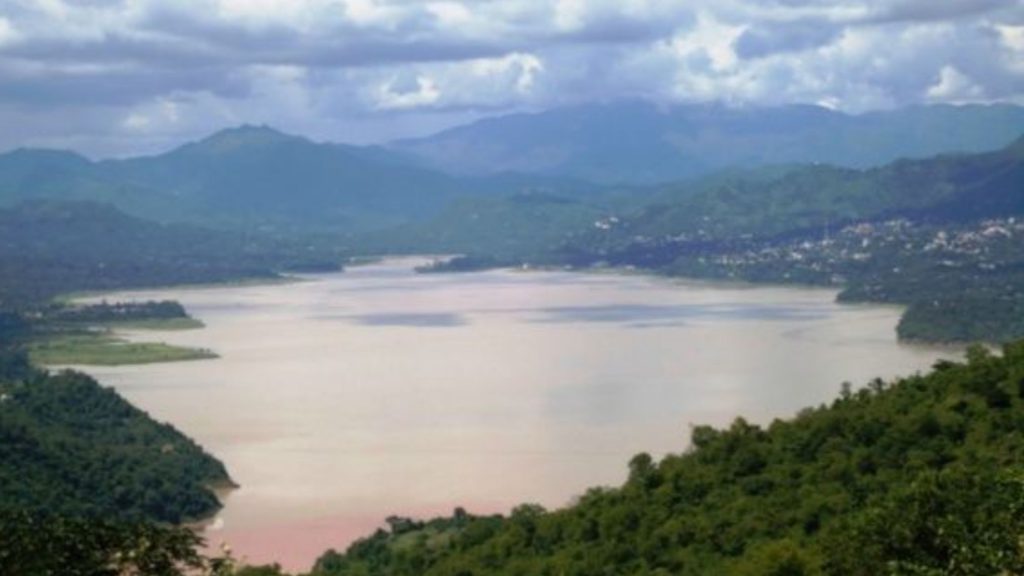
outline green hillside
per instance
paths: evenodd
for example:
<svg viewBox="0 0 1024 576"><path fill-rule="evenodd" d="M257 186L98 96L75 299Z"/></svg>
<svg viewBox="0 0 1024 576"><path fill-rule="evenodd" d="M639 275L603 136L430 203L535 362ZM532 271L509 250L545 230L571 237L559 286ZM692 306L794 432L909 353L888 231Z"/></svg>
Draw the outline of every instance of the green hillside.
<svg viewBox="0 0 1024 576"><path fill-rule="evenodd" d="M281 270L338 268L346 257L335 244L319 243L314 239L294 239L268 235L221 232L191 226L158 224L129 216L108 205L83 202L35 201L0 210L0 308L43 303L57 295L72 292L195 283L206 283L249 278L272 278Z"/></svg>
<svg viewBox="0 0 1024 576"><path fill-rule="evenodd" d="M678 236L695 240L727 240L745 236L766 237L805 232L823 233L826 226L896 216L959 221L1024 213L1024 138L1007 147L990 153L947 155L918 160L902 160L876 168L860 170L821 165L793 166L774 175L764 171L712 178L700 183L669 186L654 200L635 214L628 215L620 226L604 236L620 238Z"/></svg>
<svg viewBox="0 0 1024 576"><path fill-rule="evenodd" d="M134 407L110 389L104 388L84 374L68 371L52 374L29 367L22 355L2 351L0 361L0 511L35 511L71 517L131 518L174 523L207 516L221 506L210 487L232 485L224 466L171 426L153 421L147 414Z"/></svg>
<svg viewBox="0 0 1024 576"><path fill-rule="evenodd" d="M243 126L222 131L159 155L94 162L71 152L23 149L0 155L0 206L12 206L27 200L91 201L110 204L134 216L150 220L254 232L271 231L293 237L318 232L341 239L355 232L382 229L423 220L437 214L454 199L548 188L572 195L586 195L597 186L565 178L505 174L474 178L457 178L423 167L403 155L381 148L316 142L261 126Z"/></svg>
<svg viewBox="0 0 1024 576"><path fill-rule="evenodd" d="M844 385L838 398L829 405L805 409L794 418L759 426L738 418L726 430L700 426L691 430L691 448L656 462L643 453L629 461L629 479L619 488L591 488L569 507L550 512L533 505L521 505L507 517L477 517L460 510L451 518L423 522L391 518L390 529L356 542L343 554L329 552L319 559L316 575L550 575L731 574L742 575L1019 574L1024 564L1024 342L1005 347L1001 357L973 348L966 364L939 362L932 373L888 382L874 381L855 391Z"/></svg>
<svg viewBox="0 0 1024 576"><path fill-rule="evenodd" d="M842 289L842 300L906 304L910 309L897 331L902 338L932 341L978 341L1005 342L1024 337L1021 312L1024 308L1024 236L1019 221L1024 215L1024 138L1003 149L988 153L947 155L919 160L901 160L881 167L861 170L820 165L792 165L722 172L695 182L676 183L638 193L630 190L616 196L613 188L600 198L530 197L489 197L458 205L430 221L389 233L368 246L396 246L401 250L462 253L472 257L447 268L460 269L525 263L546 265L630 267L668 275L760 282L823 285Z"/></svg>
<svg viewBox="0 0 1024 576"><path fill-rule="evenodd" d="M422 253L483 253L499 261L545 260L553 246L559 246L576 240L590 225L609 214L609 209L601 203L546 193L529 193L508 196L471 198L455 201L438 215L424 223L411 224L400 228L365 235L356 240L356 247L371 252Z"/></svg>

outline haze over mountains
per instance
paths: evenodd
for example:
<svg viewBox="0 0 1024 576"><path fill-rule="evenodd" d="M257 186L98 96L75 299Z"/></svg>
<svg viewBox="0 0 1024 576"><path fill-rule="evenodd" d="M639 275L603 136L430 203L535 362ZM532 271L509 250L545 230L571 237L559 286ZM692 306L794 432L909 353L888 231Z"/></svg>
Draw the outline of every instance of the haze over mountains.
<svg viewBox="0 0 1024 576"><path fill-rule="evenodd" d="M483 255L511 261L548 262L559 252L556 262L588 265L598 262L637 266L666 265L683 253L754 241L765 242L802 237L818 239L830 228L834 231L852 224L904 218L934 225L955 225L986 218L997 218L1024 214L1024 136L996 151L973 154L953 153L920 159L904 159L867 169L808 164L725 171L698 180L676 182L648 189L573 198L551 194L514 194L458 200L432 219L372 235L374 248Z"/></svg>
<svg viewBox="0 0 1024 576"><path fill-rule="evenodd" d="M1009 105L931 106L852 116L812 106L736 109L713 104L662 108L636 101L550 110L537 115L516 115L485 120L423 139L397 142L386 148L315 142L265 127L247 126L225 130L157 156L93 162L73 152L20 149L0 156L0 206L33 198L108 202L133 215L156 220L228 227L259 225L313 227L348 232L380 229L433 218L458 198L542 192L577 198L608 192L609 187L636 186L700 176L727 168L747 169L771 164L821 162L856 168L877 165L903 157L920 157L951 151L973 152L1000 148L1024 132L1024 108Z"/></svg>
<svg viewBox="0 0 1024 576"><path fill-rule="evenodd" d="M976 152L1002 147L1021 134L1024 124L1024 109L1011 105L927 106L851 115L821 107L800 105L771 108L733 108L718 104L662 106L637 101L589 105L487 119L426 138L395 143L394 147L424 160L429 165L456 174L489 174L506 171L559 175L606 183L656 183L698 176L729 167L750 167L774 164L819 162L857 168L879 165L901 157L924 157L951 151Z"/></svg>
<svg viewBox="0 0 1024 576"><path fill-rule="evenodd" d="M306 222L354 226L384 226L426 213L458 191L456 181L440 173L395 161L389 162L387 152L375 156L372 149L335 144L320 144L263 127L245 126L218 132L201 141L185 145L160 156L92 162L74 154L45 151L16 151L0 158L0 185L4 201L42 197L110 202L135 215L161 220L193 221L209 225L227 225L264 222Z"/></svg>

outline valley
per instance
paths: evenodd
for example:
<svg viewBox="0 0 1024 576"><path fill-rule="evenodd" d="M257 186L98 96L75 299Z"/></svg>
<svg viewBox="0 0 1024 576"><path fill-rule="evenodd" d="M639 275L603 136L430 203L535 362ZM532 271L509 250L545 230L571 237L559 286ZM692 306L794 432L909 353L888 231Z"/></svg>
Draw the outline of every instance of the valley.
<svg viewBox="0 0 1024 576"><path fill-rule="evenodd" d="M658 458L684 449L692 425L726 426L738 413L761 425L833 398L844 381L861 383L925 370L937 360L958 358L963 348L899 344L894 337L898 308L836 305L833 290L692 283L634 275L500 271L453 275L415 274L423 258L407 258L348 268L343 274L304 276L305 282L283 285L112 293L101 297L113 301L179 300L206 328L161 335L171 345L212 349L220 358L201 362L81 368L160 420L170 421L221 458L241 487L229 493L205 535L215 550L222 541L251 563L279 562L292 571L307 570L322 552L373 532L390 515L445 516L458 506L474 514L506 513L521 502L535 502L552 509L567 505L591 486L616 486L626 478L625 462L642 450ZM149 334L118 332L133 340L153 337Z"/></svg>
<svg viewBox="0 0 1024 576"><path fill-rule="evenodd" d="M674 151L662 149L600 171L605 151L588 146L557 154L558 163L495 164L491 154L521 137L542 143L547 136L499 130L511 139L486 148L471 143L497 124L530 127L535 119L501 118L440 135L430 145L412 140L374 148L312 141L263 126L240 126L154 156L94 161L62 151L20 150L0 156L0 520L14 523L22 546L1 553L77 563L74 548L27 553L40 534L96 534L91 544L123 559L126 546L165 542L153 553L209 569L228 543L241 563L278 564L317 575L430 573L471 565L472 574L570 566L575 573L592 573L591 557L629 573L681 565L715 570L772 564L802 566L800 574L853 573L823 557L852 560L831 538L852 538L873 550L875 566L892 557L885 544L853 534L836 517L850 518L861 531L872 516L921 495L903 489L924 480L979 507L1015 489L997 468L984 468L992 496L966 480L960 470L965 456L935 438L982 434L946 412L947 401L906 419L874 407L916 389L914 381L958 381L942 397L962 395L964 410L1017 408L1013 341L1024 337L1024 197L1020 110L1011 106L928 107L889 112L883 119L831 114L808 107L743 112L685 106L669 111L632 110L668 124L685 119L698 143L710 129L729 135L724 146L738 150L733 164L714 145L700 151L676 137ZM856 454L820 449L841 465L834 472L807 468L771 451L755 447L732 482L733 447L709 455L707 446L758 441L793 449L787 431L814 436L814 420L844 419L846 402L863 409L872 431L881 421L928 445L913 454L874 453L873 439ZM861 156L842 146L810 148L822 135L814 130L789 132L807 114L846 131L847 146L888 138L876 123L906 127L934 137L910 139ZM798 513L765 528L725 516L759 501L760 511L811 489L778 474L809 474L830 486L830 496L808 495ZM717 541L701 526L660 523L641 495L658 488L661 498L692 500L699 522L718 522L732 541ZM583 134L603 134L609 128L594 110L560 110ZM973 441L985 454L1013 465L1013 420L998 420L1011 436L1005 444ZM608 548L621 526L645 526L631 551ZM479 146L464 170L451 170L441 153ZM718 478L694 492L664 478L690 478L691 469ZM281 566L240 568L238 574L280 574ZM559 532L521 540L520 529ZM964 137L945 141L941 134L965 126ZM711 500L738 497L737 509ZM969 351L965 368L951 362Z"/></svg>

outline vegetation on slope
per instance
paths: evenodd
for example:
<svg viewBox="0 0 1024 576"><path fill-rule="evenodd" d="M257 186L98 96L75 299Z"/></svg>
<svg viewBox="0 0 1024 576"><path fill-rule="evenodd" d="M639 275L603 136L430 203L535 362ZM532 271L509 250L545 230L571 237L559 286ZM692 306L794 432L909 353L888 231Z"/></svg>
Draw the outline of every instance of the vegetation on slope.
<svg viewBox="0 0 1024 576"><path fill-rule="evenodd" d="M729 428L694 427L689 450L656 463L645 453L631 459L628 482L616 489L593 488L566 509L549 512L531 504L518 507L507 517L475 517L460 511L453 517L424 523L392 520L392 528L357 542L343 554L328 552L317 562L316 575L449 575L736 574L740 575L1019 574L1024 572L1024 342L1006 346L1001 357L974 347L965 364L939 362L932 373L887 383L877 380L854 392L847 385L831 405L806 409L791 421L778 420L763 428L738 418Z"/></svg>
<svg viewBox="0 0 1024 576"><path fill-rule="evenodd" d="M211 486L232 484L223 465L171 426L153 421L148 415L129 404L111 389L102 387L85 374L67 371L52 374L29 366L23 354L5 351L0 357L0 510L38 511L56 515L113 518L132 518L175 523L207 516L220 506Z"/></svg>
<svg viewBox="0 0 1024 576"><path fill-rule="evenodd" d="M328 550L311 571L314 576L493 575L704 575L968 575L1024 573L1024 341L1004 346L1001 356L973 347L966 363L938 362L931 373L887 382L876 380L856 392L846 385L833 403L803 410L795 418L760 427L739 418L727 428L694 427L689 450L656 462L640 453L629 462L629 479L619 488L592 488L569 507L554 512L526 503L505 516L476 516L458 508L451 517L423 521L391 516L388 529L353 543L344 554ZM278 566L239 567L228 557L206 558L196 552L197 536L183 530L127 521L83 521L81 516L14 510L0 506L0 568L17 575L48 571L70 574L199 574L273 576L284 574ZM5 380L27 368L10 360L2 365Z"/></svg>
<svg viewBox="0 0 1024 576"><path fill-rule="evenodd" d="M546 193L530 193L495 197L466 199L455 202L436 217L424 223L413 224L399 229L365 236L357 243L361 248L374 252L447 254L469 252L481 254L500 262L529 260L534 262L548 258L552 247L572 242L595 221L608 214L608 209L593 202Z"/></svg>
<svg viewBox="0 0 1024 576"><path fill-rule="evenodd" d="M94 162L70 152L43 150L20 150L0 155L0 206L12 206L27 200L90 201L110 204L134 216L162 222L174 222L295 237L315 230L339 240L349 233L391 227L435 215L453 199L497 192L507 193L543 185L568 192L593 189L594 185L557 178L515 175L497 175L484 178L458 178L426 168L402 154L382 148L314 142L302 137L285 134L264 126L245 126L224 130L160 155Z"/></svg>
<svg viewBox="0 0 1024 576"><path fill-rule="evenodd" d="M278 240L263 236L219 232L195 227L162 225L127 216L109 205L48 201L21 204L11 209L0 209L0 307L22 307L45 303L57 295L78 291L97 291L138 287L219 282L250 278L274 278L278 270L339 269L345 257L340 249L306 239Z"/></svg>
<svg viewBox="0 0 1024 576"><path fill-rule="evenodd" d="M840 301L897 303L909 306L896 329L902 339L933 341L974 341L1007 342L1024 336L1024 221L1010 218L959 225L920 225L904 219L845 227L824 238L755 243L729 250L680 250L674 261L660 270L668 274L761 282L796 283L838 287Z"/></svg>
<svg viewBox="0 0 1024 576"><path fill-rule="evenodd" d="M145 521L56 515L42 512L0 510L0 572L7 576L38 576L43 575L84 576L275 576L281 573L275 566L251 567L239 564L226 549L212 556L200 551L204 543L203 538L189 528L163 525Z"/></svg>
<svg viewBox="0 0 1024 576"><path fill-rule="evenodd" d="M1024 136L1002 150L987 153L948 155L918 160L903 160L868 170L857 170L821 165L793 166L776 174L767 171L745 172L713 178L699 184L685 183L666 188L662 195L636 212L624 216L617 227L592 230L592 246L581 245L582 250L596 250L596 256L614 259L617 253L637 249L660 240L673 239L677 245L683 242L709 243L805 236L817 237L848 224L905 217L920 222L962 222L1024 214L1024 195L1019 194L1024 177Z"/></svg>
<svg viewBox="0 0 1024 576"><path fill-rule="evenodd" d="M1024 303L1024 230L1019 222L1024 215L1024 137L1004 149L990 153L898 161L878 168L859 170L816 165L792 166L723 173L698 182L670 185L646 200L630 204L546 199L559 207L541 218L510 199L479 199L470 211L456 212L415 228L406 243L470 256L434 271L523 263L632 267L670 275L766 282L799 283L841 287L843 300L908 304L908 314L898 329L901 338L935 341L976 341L1005 342L1024 337L1020 311Z"/></svg>

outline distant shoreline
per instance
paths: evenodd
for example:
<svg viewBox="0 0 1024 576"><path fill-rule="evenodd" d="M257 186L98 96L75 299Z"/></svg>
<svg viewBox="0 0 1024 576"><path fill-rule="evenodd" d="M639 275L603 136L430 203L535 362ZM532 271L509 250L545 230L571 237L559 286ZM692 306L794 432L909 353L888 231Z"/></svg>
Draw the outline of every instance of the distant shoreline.
<svg viewBox="0 0 1024 576"><path fill-rule="evenodd" d="M309 281L295 273L290 273L266 278L254 277L212 282L177 284L166 284L119 288L104 290L75 291L62 294L54 298L54 302L69 304L82 303L111 295L129 292L138 292L156 290L183 290L188 291L223 287L225 288L299 283Z"/></svg>

